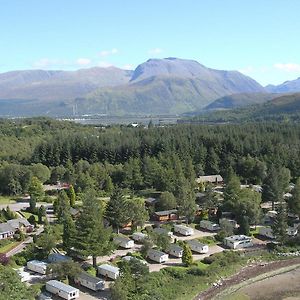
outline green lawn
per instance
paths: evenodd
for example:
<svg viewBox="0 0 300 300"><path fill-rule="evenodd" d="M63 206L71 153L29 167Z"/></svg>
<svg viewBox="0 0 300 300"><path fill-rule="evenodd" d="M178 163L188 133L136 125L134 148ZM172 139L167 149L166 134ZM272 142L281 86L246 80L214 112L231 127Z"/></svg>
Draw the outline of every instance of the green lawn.
<svg viewBox="0 0 300 300"><path fill-rule="evenodd" d="M9 240L5 240L5 242L3 241L1 241L0 246L0 253L5 253L9 251L19 244L20 242L13 241Z"/></svg>
<svg viewBox="0 0 300 300"><path fill-rule="evenodd" d="M2 205L16 203L16 199L15 197L7 196L0 196L0 205Z"/></svg>
<svg viewBox="0 0 300 300"><path fill-rule="evenodd" d="M198 240L202 243L209 245L209 246L216 245L217 243L216 239L212 236L206 236L208 237L199 238Z"/></svg>
<svg viewBox="0 0 300 300"><path fill-rule="evenodd" d="M32 215L34 216L36 221L38 221L38 216L37 215L33 215L32 213L28 212L26 212L22 211L21 214L24 215L25 218L27 219Z"/></svg>

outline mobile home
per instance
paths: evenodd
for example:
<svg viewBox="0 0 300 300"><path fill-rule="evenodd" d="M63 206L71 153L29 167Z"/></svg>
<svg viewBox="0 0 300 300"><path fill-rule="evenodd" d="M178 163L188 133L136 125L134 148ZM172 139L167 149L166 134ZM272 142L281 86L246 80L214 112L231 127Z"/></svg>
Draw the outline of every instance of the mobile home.
<svg viewBox="0 0 300 300"><path fill-rule="evenodd" d="M182 235L186 236L190 236L194 234L194 229L190 227L183 225L174 225L174 232L180 233Z"/></svg>
<svg viewBox="0 0 300 300"><path fill-rule="evenodd" d="M154 216L157 221L162 221L177 220L178 218L178 211L175 209L172 210L160 211L154 213Z"/></svg>
<svg viewBox="0 0 300 300"><path fill-rule="evenodd" d="M229 225L227 226L231 226L234 229L238 227L238 225L236 221L232 219L225 218L221 218L219 221L219 223L221 227Z"/></svg>
<svg viewBox="0 0 300 300"><path fill-rule="evenodd" d="M75 277L75 283L79 285L83 286L94 291L103 290L104 290L105 286L105 281L97 277L91 275L85 272L82 272L82 273Z"/></svg>
<svg viewBox="0 0 300 300"><path fill-rule="evenodd" d="M113 238L113 240L114 244L120 247L127 249L133 248L134 246L134 241L126 237L117 236Z"/></svg>
<svg viewBox="0 0 300 300"><path fill-rule="evenodd" d="M212 231L218 231L220 228L221 227L217 224L207 220L204 220L200 221L200 227L207 230Z"/></svg>
<svg viewBox="0 0 300 300"><path fill-rule="evenodd" d="M259 230L259 235L264 236L271 239L275 239L275 237L273 233L272 228L268 227L260 227Z"/></svg>
<svg viewBox="0 0 300 300"><path fill-rule="evenodd" d="M99 266L98 267L98 273L103 276L106 277L110 278L114 280L119 276L120 272L119 268L108 264L103 264Z"/></svg>
<svg viewBox="0 0 300 300"><path fill-rule="evenodd" d="M78 298L79 298L79 290L69 285L68 285L56 280L51 280L46 283L46 290L51 293L55 295L59 296L64 299L68 300L72 300Z"/></svg>
<svg viewBox="0 0 300 300"><path fill-rule="evenodd" d="M245 248L253 246L252 239L253 238L243 235L232 235L234 236L227 237L224 239L224 243L226 247L227 246L232 249L238 249Z"/></svg>
<svg viewBox="0 0 300 300"><path fill-rule="evenodd" d="M132 234L132 239L137 242L141 242L142 241L148 237L148 235L140 232L136 232Z"/></svg>
<svg viewBox="0 0 300 300"><path fill-rule="evenodd" d="M52 263L63 262L71 260L71 258L65 255L58 253L51 253L53 254L49 254L48 259L49 262Z"/></svg>
<svg viewBox="0 0 300 300"><path fill-rule="evenodd" d="M181 258L183 254L183 248L176 244L171 244L167 251L169 255L171 255L176 257Z"/></svg>
<svg viewBox="0 0 300 300"><path fill-rule="evenodd" d="M27 269L43 275L45 275L47 270L47 266L48 264L42 261L34 260L27 262Z"/></svg>
<svg viewBox="0 0 300 300"><path fill-rule="evenodd" d="M147 256L149 259L159 263L162 263L168 261L169 257L168 254L164 253L164 252L153 249L150 249L148 252Z"/></svg>
<svg viewBox="0 0 300 300"><path fill-rule="evenodd" d="M146 261L133 256L128 255L123 257L122 256L122 260L127 261L135 260L140 262L141 263L145 265L147 265L147 262Z"/></svg>
<svg viewBox="0 0 300 300"><path fill-rule="evenodd" d="M153 231L158 234L162 234L166 235L170 237L173 237L173 233L170 231L166 229L161 227L157 227L156 229L155 227Z"/></svg>
<svg viewBox="0 0 300 300"><path fill-rule="evenodd" d="M192 251L197 252L202 254L207 253L208 253L209 249L208 245L202 243L197 240L190 240L188 241L187 242L187 243L191 249Z"/></svg>

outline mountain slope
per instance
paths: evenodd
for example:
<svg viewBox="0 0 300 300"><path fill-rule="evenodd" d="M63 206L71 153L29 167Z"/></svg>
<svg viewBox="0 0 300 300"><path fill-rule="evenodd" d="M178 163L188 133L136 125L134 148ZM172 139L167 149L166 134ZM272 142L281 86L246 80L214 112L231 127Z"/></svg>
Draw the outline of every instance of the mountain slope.
<svg viewBox="0 0 300 300"><path fill-rule="evenodd" d="M300 92L300 77L295 80L289 81L287 81L279 85L269 85L264 88L269 92L274 93L291 93Z"/></svg>
<svg viewBox="0 0 300 300"><path fill-rule="evenodd" d="M40 70L26 71L17 71L0 74L0 114L32 115L43 114L59 116L72 114L75 106L78 114L90 114L103 113L111 115L128 114L179 114L200 109L222 96L240 93L263 93L265 89L254 80L236 71L214 70L206 67L195 61L175 58L167 58L165 59L151 59L140 65L133 71L128 71L115 68L100 68L84 69L76 71L44 71Z"/></svg>
<svg viewBox="0 0 300 300"><path fill-rule="evenodd" d="M279 94L269 93L271 94L265 93L243 93L239 94L235 94L222 97L209 104L209 105L204 108L207 110L211 110L232 109L236 108L243 107L255 104L260 104L271 100L279 96L277 95Z"/></svg>
<svg viewBox="0 0 300 300"><path fill-rule="evenodd" d="M294 94L284 95L262 104L258 104L236 109L210 112L203 113L190 119L193 121L196 122L238 122L261 121L293 121L300 122L300 93L296 93Z"/></svg>

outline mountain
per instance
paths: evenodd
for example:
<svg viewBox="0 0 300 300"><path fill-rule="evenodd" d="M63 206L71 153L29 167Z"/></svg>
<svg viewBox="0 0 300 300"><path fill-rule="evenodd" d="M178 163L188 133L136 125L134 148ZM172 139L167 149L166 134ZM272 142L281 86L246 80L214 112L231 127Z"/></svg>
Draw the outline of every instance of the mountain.
<svg viewBox="0 0 300 300"><path fill-rule="evenodd" d="M289 81L287 81L279 85L269 85L264 88L269 92L274 93L291 93L300 92L300 77L295 80Z"/></svg>
<svg viewBox="0 0 300 300"><path fill-rule="evenodd" d="M49 115L53 116L72 115L74 111L78 114L102 114L115 115L138 114L178 114L201 109L215 100L223 96L240 93L264 93L264 88L252 79L236 71L215 70L204 66L195 61L175 58L167 58L165 59L151 59L141 64L133 71L129 71L116 68L99 68L83 69L76 71L48 71L38 70L16 71L0 74L0 114L21 116L36 115Z"/></svg>
<svg viewBox="0 0 300 300"><path fill-rule="evenodd" d="M243 93L239 94L235 94L222 97L216 100L207 106L206 105L205 110L220 110L231 109L241 107L243 107L255 104L260 104L271 100L279 96L277 95L279 94L271 93Z"/></svg>
<svg viewBox="0 0 300 300"><path fill-rule="evenodd" d="M197 122L238 122L261 121L291 121L300 122L300 93L293 94L283 95L265 103L252 105L246 107L223 111L216 111L204 113L189 119L188 121Z"/></svg>

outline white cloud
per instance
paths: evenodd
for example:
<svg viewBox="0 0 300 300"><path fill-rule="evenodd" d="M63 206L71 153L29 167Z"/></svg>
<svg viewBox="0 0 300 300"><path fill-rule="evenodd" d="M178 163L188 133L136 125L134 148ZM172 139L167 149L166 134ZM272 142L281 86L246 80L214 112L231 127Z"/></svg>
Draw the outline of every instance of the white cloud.
<svg viewBox="0 0 300 300"><path fill-rule="evenodd" d="M100 61L98 64L99 67L106 68L111 67L114 65L110 63L105 61Z"/></svg>
<svg viewBox="0 0 300 300"><path fill-rule="evenodd" d="M153 48L155 49L150 49L148 52L148 54L153 55L157 55L163 52L163 49L159 48Z"/></svg>
<svg viewBox="0 0 300 300"><path fill-rule="evenodd" d="M300 64L294 63L277 63L273 65L274 67L274 68L287 72L300 72Z"/></svg>
<svg viewBox="0 0 300 300"><path fill-rule="evenodd" d="M100 51L99 55L102 57L104 57L116 54L119 52L118 49L114 48L110 50L104 50Z"/></svg>
<svg viewBox="0 0 300 300"><path fill-rule="evenodd" d="M80 58L78 59L77 59L76 63L79 65L83 66L88 65L91 63L91 60L87 58Z"/></svg>

